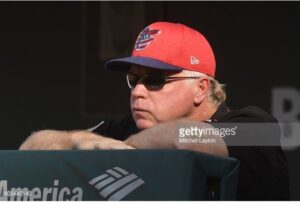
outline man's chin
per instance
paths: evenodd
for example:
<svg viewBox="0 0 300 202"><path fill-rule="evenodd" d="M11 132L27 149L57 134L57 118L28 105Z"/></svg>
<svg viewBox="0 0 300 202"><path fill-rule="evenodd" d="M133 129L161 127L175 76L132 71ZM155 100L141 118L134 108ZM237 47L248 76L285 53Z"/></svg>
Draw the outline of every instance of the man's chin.
<svg viewBox="0 0 300 202"><path fill-rule="evenodd" d="M137 128L141 130L149 128L154 126L155 124L152 122L148 120L142 119L137 119L139 120L135 120Z"/></svg>

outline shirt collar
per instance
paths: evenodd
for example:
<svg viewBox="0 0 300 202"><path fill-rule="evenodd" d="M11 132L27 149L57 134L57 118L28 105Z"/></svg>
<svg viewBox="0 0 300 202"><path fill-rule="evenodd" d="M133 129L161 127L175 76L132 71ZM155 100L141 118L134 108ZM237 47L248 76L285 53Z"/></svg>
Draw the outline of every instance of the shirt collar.
<svg viewBox="0 0 300 202"><path fill-rule="evenodd" d="M227 113L229 112L229 108L227 106L225 102L224 102L220 104L217 110L208 121L209 122L216 122Z"/></svg>

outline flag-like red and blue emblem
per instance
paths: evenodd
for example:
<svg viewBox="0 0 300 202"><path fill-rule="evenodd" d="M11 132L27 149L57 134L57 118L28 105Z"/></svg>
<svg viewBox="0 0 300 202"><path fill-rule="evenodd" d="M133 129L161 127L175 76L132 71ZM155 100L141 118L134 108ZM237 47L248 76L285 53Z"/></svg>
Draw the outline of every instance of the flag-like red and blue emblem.
<svg viewBox="0 0 300 202"><path fill-rule="evenodd" d="M142 31L137 39L135 46L135 50L138 51L143 49L147 47L151 42L152 41L154 40L154 35L160 34L160 30L154 29L150 29L152 28L148 27L146 28Z"/></svg>

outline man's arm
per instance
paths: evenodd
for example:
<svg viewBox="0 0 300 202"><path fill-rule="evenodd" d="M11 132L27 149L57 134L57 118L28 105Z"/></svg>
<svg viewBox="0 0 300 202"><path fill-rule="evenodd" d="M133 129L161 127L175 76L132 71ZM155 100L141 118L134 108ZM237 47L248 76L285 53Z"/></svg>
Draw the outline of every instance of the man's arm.
<svg viewBox="0 0 300 202"><path fill-rule="evenodd" d="M97 134L87 131L81 130L83 131L69 131L47 130L43 130L34 133L26 139L24 143L20 146L19 150L58 150L81 149L134 149L133 147L128 145L121 141L101 136Z"/></svg>
<svg viewBox="0 0 300 202"><path fill-rule="evenodd" d="M204 138L210 138L214 140L214 143L202 143L199 141L195 143L189 142L184 142L180 141L180 128L186 129L184 128L196 127L199 129L210 128L214 128L210 124L185 120L178 120L169 122L161 123L155 126L144 130L132 136L124 142L138 149L184 149L198 151L217 155L224 156L228 156L228 152L227 147L222 137L214 135L215 136L201 136ZM188 139L197 137L189 135L184 137Z"/></svg>
<svg viewBox="0 0 300 202"><path fill-rule="evenodd" d="M135 148L142 149L185 149L209 153L224 156L228 156L228 151L226 145L221 137L217 136L212 137L216 140L215 143L195 143L179 142L179 129L181 125L183 128L187 127L208 128L213 126L208 124L199 122L195 122L184 120L179 120L159 124L153 127L144 130L139 133L133 135L124 142L101 136L92 132L84 131L67 131L45 130L34 133L21 145L20 150L56 150L79 149L131 149Z"/></svg>

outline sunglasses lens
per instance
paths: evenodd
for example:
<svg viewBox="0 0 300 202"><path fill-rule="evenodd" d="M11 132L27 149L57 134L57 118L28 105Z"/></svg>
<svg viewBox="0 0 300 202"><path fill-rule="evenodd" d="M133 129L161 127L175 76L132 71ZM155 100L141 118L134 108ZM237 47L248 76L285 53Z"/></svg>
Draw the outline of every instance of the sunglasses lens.
<svg viewBox="0 0 300 202"><path fill-rule="evenodd" d="M140 77L136 75L132 74L127 74L127 82L130 89L134 88L138 83L141 79L141 83L143 83L146 87L150 88L155 89L161 88L165 83L166 81L164 76L162 75L146 75L142 77Z"/></svg>
<svg viewBox="0 0 300 202"><path fill-rule="evenodd" d="M143 82L147 87L154 88L161 88L165 83L165 79L163 75L162 76L160 75L150 75L146 76L143 80Z"/></svg>

